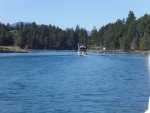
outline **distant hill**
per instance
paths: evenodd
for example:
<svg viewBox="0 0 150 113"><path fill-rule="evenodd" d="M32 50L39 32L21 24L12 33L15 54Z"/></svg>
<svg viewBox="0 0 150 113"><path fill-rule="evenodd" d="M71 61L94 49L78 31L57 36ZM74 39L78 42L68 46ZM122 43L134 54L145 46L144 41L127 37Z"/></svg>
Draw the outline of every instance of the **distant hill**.
<svg viewBox="0 0 150 113"><path fill-rule="evenodd" d="M18 23L20 26L20 23L23 23L23 25L30 24L30 22L17 22L10 25L13 27L15 27Z"/></svg>
<svg viewBox="0 0 150 113"><path fill-rule="evenodd" d="M90 36L92 32L91 31L87 31L88 36Z"/></svg>

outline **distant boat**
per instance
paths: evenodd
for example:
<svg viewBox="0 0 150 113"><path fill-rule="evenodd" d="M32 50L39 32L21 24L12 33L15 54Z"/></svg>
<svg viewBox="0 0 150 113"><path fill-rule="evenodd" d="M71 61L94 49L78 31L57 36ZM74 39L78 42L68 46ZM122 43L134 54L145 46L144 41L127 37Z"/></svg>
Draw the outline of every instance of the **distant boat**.
<svg viewBox="0 0 150 113"><path fill-rule="evenodd" d="M149 101L148 110L144 113L150 113L150 99L149 97Z"/></svg>
<svg viewBox="0 0 150 113"><path fill-rule="evenodd" d="M87 51L86 53L87 50L87 47L84 45L79 46L79 43L78 46L78 53L77 51L78 55L82 56L87 55Z"/></svg>

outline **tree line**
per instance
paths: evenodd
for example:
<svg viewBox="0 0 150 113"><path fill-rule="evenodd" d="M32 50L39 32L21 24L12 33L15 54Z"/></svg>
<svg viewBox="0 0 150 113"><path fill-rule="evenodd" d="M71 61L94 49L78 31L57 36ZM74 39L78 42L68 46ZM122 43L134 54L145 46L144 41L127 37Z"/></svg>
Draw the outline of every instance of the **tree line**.
<svg viewBox="0 0 150 113"><path fill-rule="evenodd" d="M105 26L102 27L98 30L95 28L92 30L91 39L93 39L92 43L94 44L92 45L100 46L100 47L104 46L106 48L110 50L114 50L119 49L126 51L133 50L149 50L150 48L150 15L145 14L144 16L138 19L137 19L132 11L130 11L127 18L122 20L118 19L115 23L110 23Z"/></svg>
<svg viewBox="0 0 150 113"><path fill-rule="evenodd" d="M0 45L7 45L5 46L13 45L18 46L22 48L31 49L57 49L61 50L66 49L73 50L77 49L77 47L78 43L82 43L83 39L84 38L88 38L86 29L78 27L80 26L78 24L75 31L73 28L69 28L65 30L63 30L60 28L55 26L49 25L36 25L36 23L34 22L30 24L25 24L25 25L21 22L22 23L18 23L15 27L10 26L10 24L5 25L1 23L0 24Z"/></svg>
<svg viewBox="0 0 150 113"><path fill-rule="evenodd" d="M127 18L125 19L119 19L115 22L113 23L109 23L97 30L95 26L91 32L91 35L88 35L87 30L77 25L75 29L71 28L66 28L68 29L64 30L56 26L51 25L38 25L34 22L29 24L18 23L17 25L13 27L9 23L6 25L2 23L0 23L0 45L4 45L6 46L13 45L18 46L22 48L29 49L46 49L67 50L76 50L78 46L78 43L83 44L85 43L88 48L91 49L101 49L104 47L108 50L122 50L126 51L133 50L149 50L150 48L150 15L146 14L140 18L136 19L136 18L133 11L130 11Z"/></svg>

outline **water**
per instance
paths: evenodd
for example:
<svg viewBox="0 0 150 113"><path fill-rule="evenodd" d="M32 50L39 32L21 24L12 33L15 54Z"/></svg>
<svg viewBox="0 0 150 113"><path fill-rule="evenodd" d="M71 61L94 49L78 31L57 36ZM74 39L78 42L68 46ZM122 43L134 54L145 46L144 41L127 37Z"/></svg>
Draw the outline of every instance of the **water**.
<svg viewBox="0 0 150 113"><path fill-rule="evenodd" d="M0 54L0 113L144 113L146 110L148 105L149 89L149 76L148 57L147 55L133 54L108 54L92 52L85 56L77 56L77 52L57 51L34 51L34 52L25 54L15 53L6 53Z"/></svg>

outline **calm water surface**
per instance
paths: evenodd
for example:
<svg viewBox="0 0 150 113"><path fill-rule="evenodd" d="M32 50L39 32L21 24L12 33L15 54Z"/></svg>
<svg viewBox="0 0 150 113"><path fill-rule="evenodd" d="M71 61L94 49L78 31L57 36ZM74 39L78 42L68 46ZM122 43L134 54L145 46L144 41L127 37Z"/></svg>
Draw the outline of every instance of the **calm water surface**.
<svg viewBox="0 0 150 113"><path fill-rule="evenodd" d="M0 53L0 113L144 113L147 108L149 93L149 70L148 55L132 54L119 54L90 53L86 56L77 56L76 52L58 51L34 51L34 52L25 54L15 53Z"/></svg>

